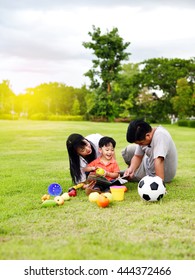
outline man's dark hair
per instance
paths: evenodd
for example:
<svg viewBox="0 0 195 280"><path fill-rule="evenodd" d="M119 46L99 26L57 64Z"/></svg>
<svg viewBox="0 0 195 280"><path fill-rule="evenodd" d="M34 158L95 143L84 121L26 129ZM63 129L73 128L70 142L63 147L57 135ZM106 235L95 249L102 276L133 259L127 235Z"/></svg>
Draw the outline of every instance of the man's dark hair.
<svg viewBox="0 0 195 280"><path fill-rule="evenodd" d="M135 120L131 121L128 127L127 131L126 138L129 143L135 143L136 141L140 141L144 140L147 133L150 132L151 132L152 128L148 123L140 119L139 120Z"/></svg>
<svg viewBox="0 0 195 280"><path fill-rule="evenodd" d="M107 146L111 143L113 146L114 149L116 145L116 141L112 138L107 136L104 137L102 137L99 141L99 148L102 148L103 146Z"/></svg>

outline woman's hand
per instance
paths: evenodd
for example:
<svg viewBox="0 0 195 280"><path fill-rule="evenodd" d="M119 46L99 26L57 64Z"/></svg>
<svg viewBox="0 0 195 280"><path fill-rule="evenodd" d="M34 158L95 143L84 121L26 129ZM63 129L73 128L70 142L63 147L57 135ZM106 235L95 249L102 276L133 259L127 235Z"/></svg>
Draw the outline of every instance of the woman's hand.
<svg viewBox="0 0 195 280"><path fill-rule="evenodd" d="M90 188L91 189L95 186L96 182L97 181L92 181L88 183L84 183L83 187L81 188L85 189Z"/></svg>

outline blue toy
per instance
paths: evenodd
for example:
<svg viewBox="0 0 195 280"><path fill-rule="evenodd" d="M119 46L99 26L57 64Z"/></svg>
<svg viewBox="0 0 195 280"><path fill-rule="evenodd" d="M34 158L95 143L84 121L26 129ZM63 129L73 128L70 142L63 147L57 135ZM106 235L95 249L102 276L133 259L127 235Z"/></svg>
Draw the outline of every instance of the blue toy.
<svg viewBox="0 0 195 280"><path fill-rule="evenodd" d="M62 189L60 185L56 183L52 183L48 188L48 193L53 196L57 196L61 194L62 193Z"/></svg>

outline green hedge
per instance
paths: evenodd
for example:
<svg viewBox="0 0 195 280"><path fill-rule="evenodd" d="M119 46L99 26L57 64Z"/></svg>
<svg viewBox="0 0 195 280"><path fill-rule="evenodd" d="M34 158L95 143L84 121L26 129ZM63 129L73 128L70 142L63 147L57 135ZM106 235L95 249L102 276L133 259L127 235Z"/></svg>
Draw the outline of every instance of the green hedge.
<svg viewBox="0 0 195 280"><path fill-rule="evenodd" d="M0 114L0 119L5 120L18 120L18 114L13 114L15 115L9 114Z"/></svg>
<svg viewBox="0 0 195 280"><path fill-rule="evenodd" d="M50 115L52 116L48 116L48 120L55 121L82 121L84 120L83 116L77 115L79 116L64 115Z"/></svg>
<svg viewBox="0 0 195 280"><path fill-rule="evenodd" d="M42 120L59 121L82 121L84 120L84 116L79 115L75 116L69 115L49 115L41 113L35 113L37 114L33 114L28 117L25 117L25 119L34 120ZM20 118L19 117L18 114L13 114L15 115L9 114L0 114L0 119L5 120L17 120ZM20 117L21 120L23 118L21 117Z"/></svg>
<svg viewBox="0 0 195 280"><path fill-rule="evenodd" d="M195 120L188 120L184 119L186 120L178 120L178 126L182 126L195 128Z"/></svg>
<svg viewBox="0 0 195 280"><path fill-rule="evenodd" d="M41 113L36 113L38 114L34 114L29 117L30 120L42 120L59 121L82 121L84 120L83 116L78 115L80 116L63 115L48 115Z"/></svg>
<svg viewBox="0 0 195 280"><path fill-rule="evenodd" d="M41 113L36 113L38 114L34 114L30 115L29 119L32 120L47 120L47 116L45 114Z"/></svg>
<svg viewBox="0 0 195 280"><path fill-rule="evenodd" d="M195 128L195 120L192 120L188 121L188 126L194 128Z"/></svg>

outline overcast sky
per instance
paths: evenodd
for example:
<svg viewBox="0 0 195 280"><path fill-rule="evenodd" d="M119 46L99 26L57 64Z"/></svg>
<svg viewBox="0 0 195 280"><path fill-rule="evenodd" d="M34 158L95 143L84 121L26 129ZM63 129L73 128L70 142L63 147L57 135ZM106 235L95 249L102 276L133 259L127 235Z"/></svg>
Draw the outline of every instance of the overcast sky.
<svg viewBox="0 0 195 280"><path fill-rule="evenodd" d="M12 89L16 94L24 92L26 87L34 87L42 83L55 82L65 83L67 86L80 87L89 81L83 74L92 67L92 51L83 47L81 42L90 41L91 37L87 33L92 30L92 24L100 28L102 32L111 31L114 27L118 28L119 34L125 41L131 43L127 50L131 55L126 63L130 63L140 62L146 59L160 57L189 59L195 56L195 0L153 0L149 1L145 0L69 0L0 0L0 83L4 80L9 80L11 84Z"/></svg>

